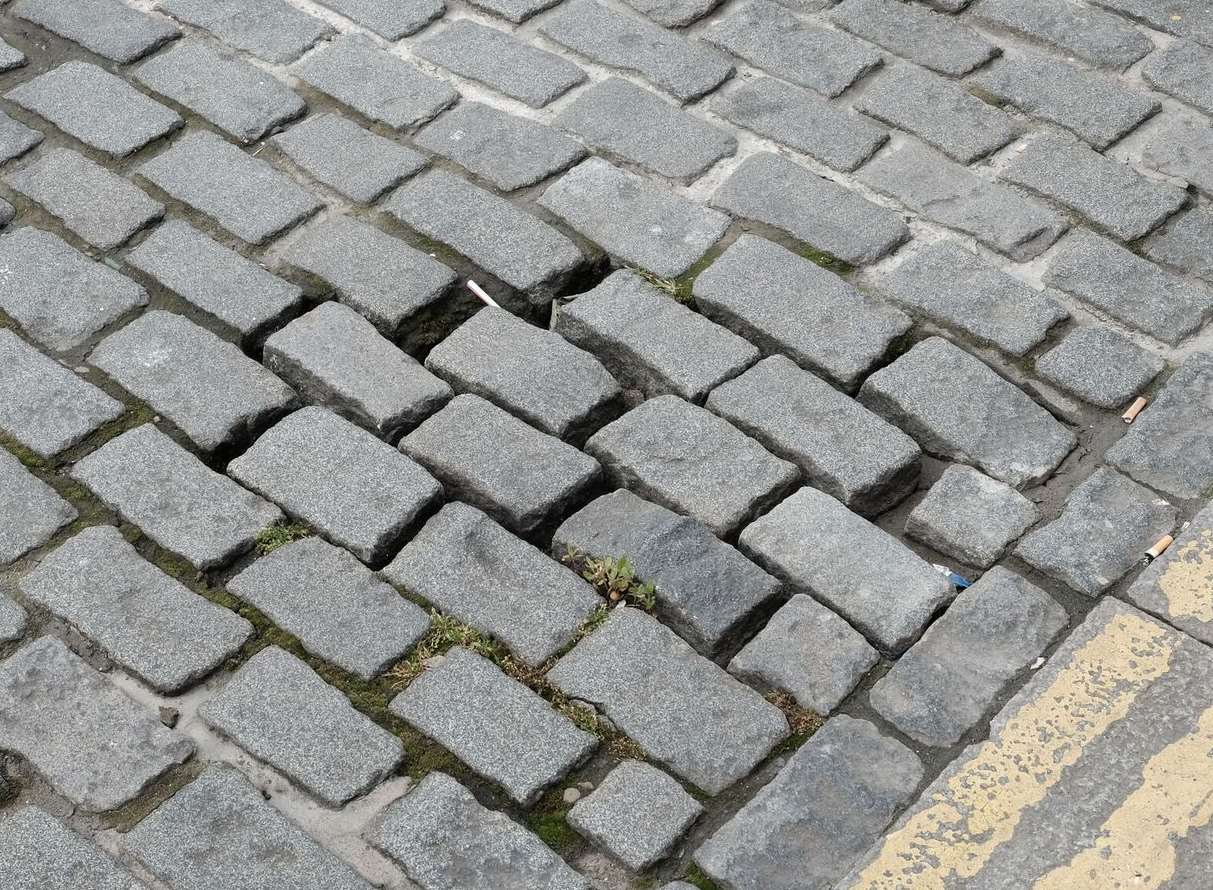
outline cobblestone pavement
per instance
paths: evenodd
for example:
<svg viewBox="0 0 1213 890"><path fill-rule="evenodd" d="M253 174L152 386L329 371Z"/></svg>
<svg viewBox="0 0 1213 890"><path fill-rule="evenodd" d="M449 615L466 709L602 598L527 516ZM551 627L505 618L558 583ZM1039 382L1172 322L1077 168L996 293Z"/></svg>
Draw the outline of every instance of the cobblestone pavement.
<svg viewBox="0 0 1213 890"><path fill-rule="evenodd" d="M155 0L0 0L0 888L182 890L818 890L1097 890L1213 887L1213 5L1205 0ZM1151 563L1145 552L1167 535L1175 542Z"/></svg>

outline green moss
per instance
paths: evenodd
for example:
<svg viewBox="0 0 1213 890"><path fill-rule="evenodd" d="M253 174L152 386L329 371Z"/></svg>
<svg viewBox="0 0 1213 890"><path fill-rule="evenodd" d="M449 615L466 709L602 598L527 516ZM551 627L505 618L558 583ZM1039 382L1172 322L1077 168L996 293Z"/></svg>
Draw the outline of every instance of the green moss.
<svg viewBox="0 0 1213 890"><path fill-rule="evenodd" d="M132 829L149 814L183 787L201 774L206 765L200 760L196 759L170 771L159 779L137 797L123 806L102 815L101 820L105 827L126 833Z"/></svg>
<svg viewBox="0 0 1213 890"><path fill-rule="evenodd" d="M308 537L312 534L311 529L306 524L299 522L277 523L266 528L259 532L256 537L256 551L258 555L264 556L289 543Z"/></svg>
<svg viewBox="0 0 1213 890"><path fill-rule="evenodd" d="M854 267L842 260L824 251L819 250L809 245L805 245L799 252L799 255L821 267L833 272L838 275L844 276L850 273Z"/></svg>
<svg viewBox="0 0 1213 890"><path fill-rule="evenodd" d="M583 843L582 838L567 824L567 814L569 807L563 801L563 790L552 790L533 807L527 818L527 826L553 850L563 856L569 856Z"/></svg>
<svg viewBox="0 0 1213 890"><path fill-rule="evenodd" d="M688 867L687 871L682 875L680 879L701 890L720 890L717 884L710 878L696 865L692 863Z"/></svg>

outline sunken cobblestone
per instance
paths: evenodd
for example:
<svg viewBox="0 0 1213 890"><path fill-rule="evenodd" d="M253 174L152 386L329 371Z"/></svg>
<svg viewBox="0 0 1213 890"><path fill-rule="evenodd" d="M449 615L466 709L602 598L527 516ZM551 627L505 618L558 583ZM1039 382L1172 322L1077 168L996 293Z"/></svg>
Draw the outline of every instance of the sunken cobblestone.
<svg viewBox="0 0 1213 890"><path fill-rule="evenodd" d="M977 20L1042 43L1094 65L1107 66L1122 70L1152 51L1154 47L1150 39L1123 19L1096 9L1056 3L1051 0L982 0L971 7L970 15Z"/></svg>
<svg viewBox="0 0 1213 890"><path fill-rule="evenodd" d="M77 518L78 512L50 487L27 470L18 459L5 450L0 448L0 567L9 564L31 550L44 544L61 528ZM5 623L4 643L8 641L9 620L6 616Z"/></svg>
<svg viewBox="0 0 1213 890"><path fill-rule="evenodd" d="M319 40L332 33L332 29L319 19L303 12L283 0L159 0L158 8L185 23L210 32L225 43L272 63L287 63L297 58Z"/></svg>
<svg viewBox="0 0 1213 890"><path fill-rule="evenodd" d="M119 0L19 0L10 8L15 16L40 26L115 62L129 63L149 53L178 35L180 31L166 19L149 15Z"/></svg>
<svg viewBox="0 0 1213 890"><path fill-rule="evenodd" d="M996 48L980 36L954 19L917 6L904 6L895 0L846 0L831 12L830 18L835 24L900 56L939 73L951 76L963 76L987 61L997 52Z"/></svg>
<svg viewBox="0 0 1213 890"><path fill-rule="evenodd" d="M320 0L322 5L373 31L387 41L395 41L421 30L430 22L440 17L447 7L442 0L373 0Z"/></svg>
<svg viewBox="0 0 1213 890"><path fill-rule="evenodd" d="M1092 404L1109 409L1121 408L1145 388L1167 365L1162 358L1141 348L1123 335L1108 327L1092 325L1079 328L1069 334L1059 344L1036 361L1036 368L1043 377Z"/></svg>
<svg viewBox="0 0 1213 890"><path fill-rule="evenodd" d="M1142 68L1142 77L1154 87L1209 114L1213 114L1213 49L1207 49L1187 41L1179 41L1153 55Z"/></svg>

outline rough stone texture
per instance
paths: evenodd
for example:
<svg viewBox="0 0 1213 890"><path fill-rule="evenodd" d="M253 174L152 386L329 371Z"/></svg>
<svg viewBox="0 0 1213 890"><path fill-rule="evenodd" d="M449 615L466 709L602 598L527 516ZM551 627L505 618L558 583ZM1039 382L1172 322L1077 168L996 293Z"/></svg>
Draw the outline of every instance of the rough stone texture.
<svg viewBox="0 0 1213 890"><path fill-rule="evenodd" d="M625 0L629 5L654 21L669 28L683 28L712 12L720 4L720 0Z"/></svg>
<svg viewBox="0 0 1213 890"><path fill-rule="evenodd" d="M395 41L421 30L430 22L440 17L447 8L443 0L320 0L322 5L373 31L387 41Z"/></svg>
<svg viewBox="0 0 1213 890"><path fill-rule="evenodd" d="M711 204L732 214L772 226L816 248L853 265L870 263L886 255L909 237L908 226L894 211L871 203L855 192L823 178L785 158L771 153L758 153L747 159L713 194Z"/></svg>
<svg viewBox="0 0 1213 890"><path fill-rule="evenodd" d="M57 148L41 155L22 169L7 173L3 178L6 184L62 221L67 228L83 240L104 251L120 246L136 232L163 216L164 207L126 179L96 164L70 149Z"/></svg>
<svg viewBox="0 0 1213 890"><path fill-rule="evenodd" d="M256 788L231 767L213 764L192 782L161 805L125 836L124 846L155 873L180 890L206 890L217 887L240 887L249 890L369 890L372 886L268 803Z"/></svg>
<svg viewBox="0 0 1213 890"><path fill-rule="evenodd" d="M693 290L696 305L704 314L752 342L768 355L783 354L846 390L855 391L868 371L885 356L891 344L910 329L910 321L903 313L865 295L838 276L780 246L757 236L742 235L710 266L695 279Z"/></svg>
<svg viewBox="0 0 1213 890"><path fill-rule="evenodd" d="M242 151L217 135L202 131L194 131L177 140L169 149L138 168L140 174L169 195L211 218L229 232L252 244L261 244L308 217L322 206L317 199L267 163Z"/></svg>
<svg viewBox="0 0 1213 890"><path fill-rule="evenodd" d="M305 521L335 543L347 548L365 562L381 561L441 494L441 487L424 469L369 433L323 408L305 407L279 422L229 465L226 471L238 481L281 505L288 514Z"/></svg>
<svg viewBox="0 0 1213 890"><path fill-rule="evenodd" d="M934 337L922 342L892 364L870 376L859 393L861 403L909 433L930 454L975 465L985 473L1019 488L1042 480L1052 472L1076 444L1075 435L1021 391L978 360L942 338Z"/></svg>
<svg viewBox="0 0 1213 890"><path fill-rule="evenodd" d="M1123 406L1144 389L1167 365L1161 357L1138 346L1123 335L1108 327L1093 325L1076 329L1056 346L1036 361L1036 368L1043 377L1088 402L1104 408L1115 409Z"/></svg>
<svg viewBox="0 0 1213 890"><path fill-rule="evenodd" d="M145 55L178 35L179 31L166 19L149 15L130 6L120 0L19 0L9 8L14 16L36 24L115 62L129 63Z"/></svg>
<svg viewBox="0 0 1213 890"><path fill-rule="evenodd" d="M1068 496L1060 517L1029 534L1016 549L1016 554L1041 571L1090 596L1098 596L1139 562L1143 552L1162 536L1173 531L1178 515L1177 510L1159 496L1110 469L1102 466Z"/></svg>
<svg viewBox="0 0 1213 890"><path fill-rule="evenodd" d="M374 787L397 767L403 758L403 743L353 708L343 693L327 684L302 661L272 645L251 658L218 693L206 701L198 711L200 718L254 756L284 773L328 806L335 808Z"/></svg>
<svg viewBox="0 0 1213 890"><path fill-rule="evenodd" d="M62 795L86 812L99 812L122 807L173 766L185 762L194 752L194 743L162 726L152 713L128 697L55 638L47 636L31 642L0 663L0 748L18 753Z"/></svg>
<svg viewBox="0 0 1213 890"><path fill-rule="evenodd" d="M540 532L544 526L584 496L588 488L597 482L601 471L595 460L555 438L533 428L477 395L461 394L401 441L400 449L433 472L442 481L449 497L457 497L482 509L516 533L526 537Z"/></svg>
<svg viewBox="0 0 1213 890"><path fill-rule="evenodd" d="M283 518L279 509L213 471L149 423L114 438L73 466L71 476L92 490L94 494L159 545L181 555L201 571L220 566L251 547L259 533Z"/></svg>
<svg viewBox="0 0 1213 890"><path fill-rule="evenodd" d="M871 723L842 715L833 718L792 755L778 775L694 853L695 862L717 883L733 890L827 890L880 835L912 795L924 772L917 757L899 742L883 737Z"/></svg>
<svg viewBox="0 0 1213 890"><path fill-rule="evenodd" d="M296 396L292 389L236 347L180 315L154 309L102 341L90 354L89 361L181 429L201 450L209 451L247 438L294 404Z"/></svg>
<svg viewBox="0 0 1213 890"><path fill-rule="evenodd" d="M621 393L618 383L595 357L554 332L533 326L502 309L486 306L428 353L425 366L459 391L476 394L521 417L544 432L562 438L581 439L617 412Z"/></svg>
<svg viewBox="0 0 1213 890"><path fill-rule="evenodd" d="M5 98L51 122L60 129L84 143L115 158L125 157L182 125L182 120L177 113L139 92L122 79L88 62L69 61L5 93Z"/></svg>
<svg viewBox="0 0 1213 890"><path fill-rule="evenodd" d="M705 525L644 500L624 488L599 497L564 522L553 535L552 551L560 556L572 549L589 558L627 558L641 581L654 584L657 611L663 621L700 652L710 656L728 642L737 629L745 626L754 614L776 599L782 585L745 558L734 548L716 538Z"/></svg>
<svg viewBox="0 0 1213 890"><path fill-rule="evenodd" d="M441 772L432 772L407 796L392 804L381 823L367 839L403 867L408 876L425 890L590 890L589 882L570 868L537 837L504 815L481 806L474 796L453 779Z"/></svg>
<svg viewBox="0 0 1213 890"><path fill-rule="evenodd" d="M720 415L767 447L771 452L797 465L806 481L834 497L862 515L877 515L902 500L913 490L919 474L921 451L910 437L782 355L775 355L763 360L740 376L715 389L707 400L706 408Z"/></svg>
<svg viewBox="0 0 1213 890"><path fill-rule="evenodd" d="M1174 116L1168 116L1162 125L1152 130L1142 148L1141 155L1143 164L1162 173L1183 179L1205 193L1213 193L1213 129L1208 120Z"/></svg>
<svg viewBox="0 0 1213 890"><path fill-rule="evenodd" d="M56 531L74 520L78 515L76 509L58 495L52 488L25 469L19 460L0 448L0 566L9 564L27 552L47 542ZM9 625L7 620L3 622L6 629ZM7 637L6 633L0 633L0 637ZM7 602L0 598L0 604Z"/></svg>
<svg viewBox="0 0 1213 890"><path fill-rule="evenodd" d="M1162 5L1145 0L1095 0L1096 4L1154 28L1181 37L1187 37L1213 47L1213 22L1208 20L1202 0L1174 0Z"/></svg>
<svg viewBox="0 0 1213 890"><path fill-rule="evenodd" d="M586 442L586 450L600 460L614 483L631 489L641 496L705 523L717 536L726 537L779 499L799 477L794 465L775 457L732 425L704 409L671 395L651 399L600 430Z"/></svg>
<svg viewBox="0 0 1213 890"><path fill-rule="evenodd" d="M642 762L626 760L613 769L592 793L576 803L568 813L567 821L575 830L612 855L633 871L643 871L667 855L690 826L703 812L703 807L673 779L660 770Z"/></svg>
<svg viewBox="0 0 1213 890"><path fill-rule="evenodd" d="M6 162L24 154L42 142L44 138L42 133L28 127L0 111L0 162Z"/></svg>
<svg viewBox="0 0 1213 890"><path fill-rule="evenodd" d="M1143 253L1154 261L1172 265L1213 284L1213 212L1203 208L1196 208L1173 218L1168 224L1151 235L1142 244Z"/></svg>
<svg viewBox="0 0 1213 890"><path fill-rule="evenodd" d="M895 0L846 0L832 11L830 18L836 25L911 61L942 74L960 77L987 62L998 50L983 38L951 17L937 14L916 5L906 5Z"/></svg>
<svg viewBox="0 0 1213 890"><path fill-rule="evenodd" d="M687 272L724 233L729 224L728 217L657 186L635 174L620 169L596 156L584 161L547 188L539 201L540 205L558 216L574 229L626 264L639 266L661 277L675 278ZM603 207L612 207L612 213L603 214Z"/></svg>
<svg viewBox="0 0 1213 890"><path fill-rule="evenodd" d="M174 693L204 677L235 653L254 632L250 622L208 601L141 558L132 545L112 526L93 526L82 531L55 550L18 582L23 595L62 619L102 648L112 659L162 693Z"/></svg>
<svg viewBox="0 0 1213 890"><path fill-rule="evenodd" d="M764 629L757 635L728 663L730 673L760 688L787 690L800 706L822 715L829 714L856 687L863 675L878 662L878 653L843 619L805 594L796 594L772 617Z"/></svg>
<svg viewBox="0 0 1213 890"><path fill-rule="evenodd" d="M132 72L143 85L198 114L242 143L249 144L302 113L305 106L303 100L271 74L243 60L233 53L216 48L199 39L184 39L167 51L143 63Z"/></svg>
<svg viewBox="0 0 1213 890"><path fill-rule="evenodd" d="M327 301L270 336L264 344L264 364L299 391L307 402L324 406L391 442L405 429L412 429L451 397L451 388L379 334L371 323L341 303Z"/></svg>
<svg viewBox="0 0 1213 890"><path fill-rule="evenodd" d="M881 280L881 290L909 311L959 330L980 341L991 343L1010 355L1021 357L1041 342L1052 326L1067 318L1069 314L1049 293L1036 290L953 241L941 241L924 247Z"/></svg>
<svg viewBox="0 0 1213 890"><path fill-rule="evenodd" d="M806 486L742 531L739 547L765 569L788 582L797 592L805 592L839 613L881 649L896 655L909 646L936 612L954 597L953 587L945 577L892 536L851 511L828 495Z"/></svg>
<svg viewBox="0 0 1213 890"><path fill-rule="evenodd" d="M618 270L593 289L559 308L553 326L555 331L578 346L595 354L625 388L637 390L649 397L672 393L699 403L714 386L738 374L758 358L758 350L738 336L702 317L653 287L632 271Z"/></svg>
<svg viewBox="0 0 1213 890"><path fill-rule="evenodd" d="M534 184L568 168L585 156L586 150L576 141L539 122L511 115L485 104L474 102L462 102L422 130L414 141L422 148L450 159L503 191L511 191Z"/></svg>
<svg viewBox="0 0 1213 890"><path fill-rule="evenodd" d="M999 560L1008 546L1040 519L1040 512L1036 505L1011 487L964 465L953 465L948 467L910 514L905 523L905 534L969 566L985 569Z"/></svg>
<svg viewBox="0 0 1213 890"><path fill-rule="evenodd" d="M11 204L0 198L0 227L6 225L14 219L16 214L15 208Z"/></svg>
<svg viewBox="0 0 1213 890"><path fill-rule="evenodd" d="M1070 234L1050 259L1043 276L1045 283L1080 299L1101 311L1165 342L1174 345L1197 330L1213 312L1213 290L1196 282L1188 281L1151 263L1112 241L1086 231L1077 231Z"/></svg>
<svg viewBox="0 0 1213 890"><path fill-rule="evenodd" d="M1213 507L1207 506L1192 519L1188 528L1178 533L1172 546L1146 568L1123 594L1132 604L1163 618L1176 627L1206 643L1213 643Z"/></svg>
<svg viewBox="0 0 1213 890"><path fill-rule="evenodd" d="M579 729L531 690L506 675L490 661L462 647L451 648L440 664L428 668L391 702L390 711L447 749L479 774L500 785L513 800L524 806L534 803L545 789L591 755L598 742L596 737Z"/></svg>
<svg viewBox="0 0 1213 890"><path fill-rule="evenodd" d="M472 0L472 5L505 19L510 22L518 24L557 4L558 0Z"/></svg>
<svg viewBox="0 0 1213 890"><path fill-rule="evenodd" d="M225 43L272 63L287 63L297 58L319 40L332 33L332 29L321 20L299 10L283 0L158 0L158 8L185 23L209 31Z"/></svg>
<svg viewBox="0 0 1213 890"><path fill-rule="evenodd" d="M372 203L387 191L421 169L426 163L424 156L397 142L370 132L338 114L319 114L311 117L274 138L273 143L295 163L316 179L356 202Z"/></svg>
<svg viewBox="0 0 1213 890"><path fill-rule="evenodd" d="M621 731L640 745L650 757L712 796L747 775L788 733L787 722L779 710L694 650L652 617L629 607L616 607L604 624L582 641L548 673L548 679L569 696L594 703ZM712 720L701 719L703 714L712 714Z"/></svg>
<svg viewBox="0 0 1213 890"><path fill-rule="evenodd" d="M91 890L147 890L146 885L136 879L109 856L59 821L34 806L24 806L8 814L0 824L0 881L7 890L43 890L47 888L87 888Z"/></svg>
<svg viewBox="0 0 1213 890"><path fill-rule="evenodd" d="M1187 41L1178 41L1166 49L1154 54L1142 68L1142 75L1146 81L1159 90L1196 107L1207 114L1213 114L1213 51Z"/></svg>
<svg viewBox="0 0 1213 890"><path fill-rule="evenodd" d="M999 173L1002 178L1058 202L1090 220L1095 225L1124 240L1133 240L1153 230L1186 202L1186 192L1174 186L1146 179L1126 165L1099 154L1084 144L1056 135L1042 135L1034 140Z"/></svg>
<svg viewBox="0 0 1213 890"><path fill-rule="evenodd" d="M0 599L0 645L18 641L24 635L28 625L28 620L25 610L10 598L4 597ZM0 468L0 473L4 472L3 468ZM0 558L0 563L4 562Z"/></svg>
<svg viewBox="0 0 1213 890"><path fill-rule="evenodd" d="M400 596L349 553L315 536L286 544L253 563L225 584L231 593L260 610L276 625L297 638L309 653L369 681L401 657L424 635L430 623L424 610Z"/></svg>
<svg viewBox="0 0 1213 890"><path fill-rule="evenodd" d="M950 607L874 686L869 694L873 707L905 734L926 745L943 746L957 743L967 731L975 727L1010 681L1033 662L1069 623L1066 611L1046 593L1005 568L994 568L960 594Z"/></svg>
<svg viewBox="0 0 1213 890"><path fill-rule="evenodd" d="M1089 63L1122 70L1155 49L1150 39L1119 17L1098 10L1052 0L982 0L971 8L969 15L979 21L1042 43Z"/></svg>
<svg viewBox="0 0 1213 890"><path fill-rule="evenodd" d="M0 72L5 72L25 65L27 61L26 56L19 50L2 40L0 40Z"/></svg>

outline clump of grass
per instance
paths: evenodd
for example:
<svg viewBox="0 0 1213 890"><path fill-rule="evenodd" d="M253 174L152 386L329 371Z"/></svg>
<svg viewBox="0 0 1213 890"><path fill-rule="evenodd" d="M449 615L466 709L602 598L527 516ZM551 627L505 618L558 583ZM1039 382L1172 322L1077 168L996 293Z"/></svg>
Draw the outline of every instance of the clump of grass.
<svg viewBox="0 0 1213 890"><path fill-rule="evenodd" d="M641 277L654 288L669 295L679 303L688 304L692 303L692 281L688 279L678 279L661 277L650 271L637 267L629 267L629 270Z"/></svg>
<svg viewBox="0 0 1213 890"><path fill-rule="evenodd" d="M825 722L823 717L810 710L801 707L792 695L785 691L778 690L767 693L766 699L781 710L787 719L792 732L792 743L797 746L805 741L819 729Z"/></svg>
<svg viewBox="0 0 1213 890"><path fill-rule="evenodd" d="M434 609L430 611L430 629L404 660L396 664L390 672L394 687L404 688L424 671L429 660L444 654L456 646L467 649L495 663L505 671L505 663L515 666L522 664L511 657L499 643L477 630L453 618L443 615Z"/></svg>
<svg viewBox="0 0 1213 890"><path fill-rule="evenodd" d="M655 586L650 582L642 582L637 579L634 567L627 556L613 557L588 557L575 548L569 546L561 558L564 563L580 573L612 606L624 603L651 613L656 609Z"/></svg>
<svg viewBox="0 0 1213 890"><path fill-rule="evenodd" d="M686 873L681 876L681 880L692 885L700 890L719 890L718 885L710 878L696 865L690 864Z"/></svg>
<svg viewBox="0 0 1213 890"><path fill-rule="evenodd" d="M262 557L285 545L310 536L312 531L306 524L298 522L291 523L277 523L259 532L256 538L256 553Z"/></svg>

